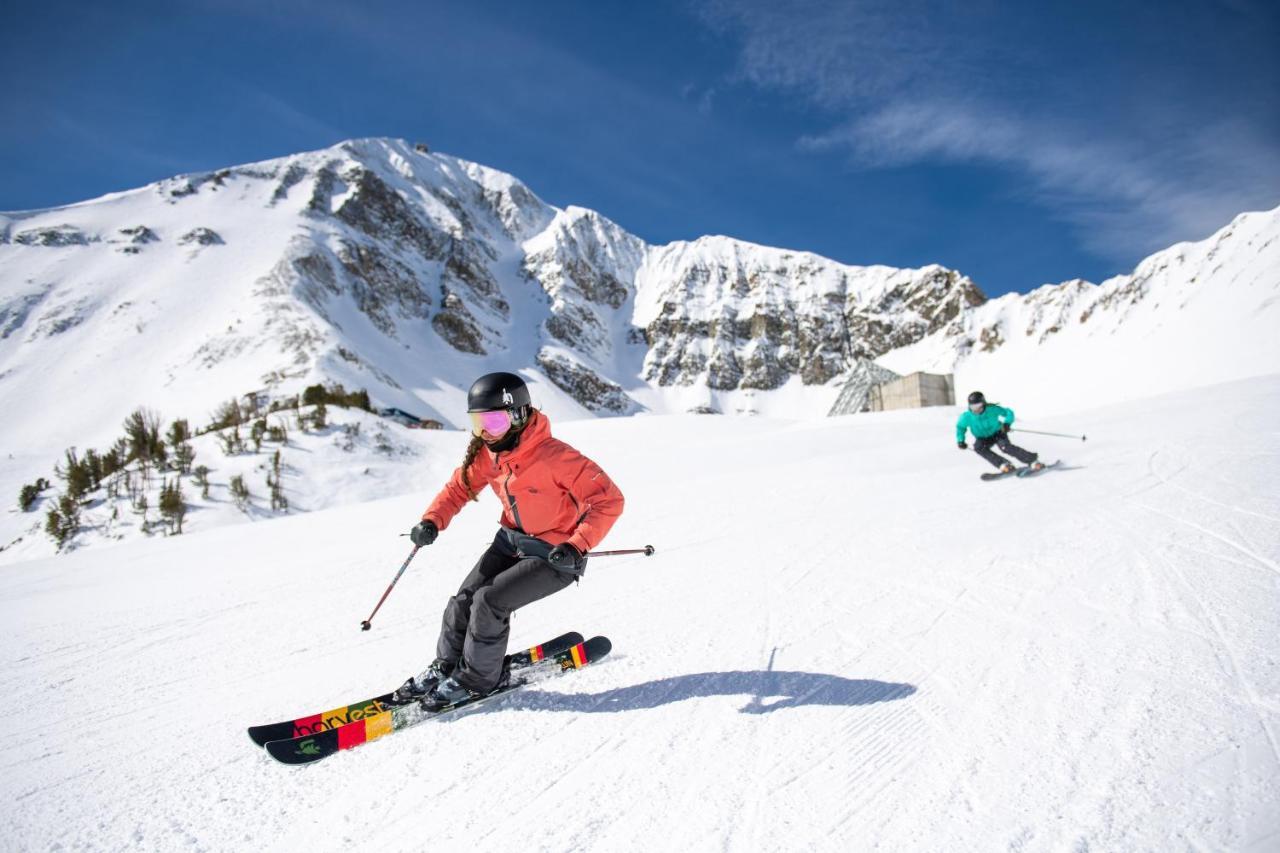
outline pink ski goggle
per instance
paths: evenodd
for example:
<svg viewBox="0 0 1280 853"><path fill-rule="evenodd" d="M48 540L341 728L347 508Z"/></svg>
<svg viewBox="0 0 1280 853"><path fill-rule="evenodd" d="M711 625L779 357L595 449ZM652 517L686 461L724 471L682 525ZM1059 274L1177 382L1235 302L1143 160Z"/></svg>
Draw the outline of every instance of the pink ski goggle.
<svg viewBox="0 0 1280 853"><path fill-rule="evenodd" d="M504 434L512 427L512 420L509 412L505 410L496 410L494 411L474 412L470 413L473 426L473 434L478 435L485 433L496 437Z"/></svg>

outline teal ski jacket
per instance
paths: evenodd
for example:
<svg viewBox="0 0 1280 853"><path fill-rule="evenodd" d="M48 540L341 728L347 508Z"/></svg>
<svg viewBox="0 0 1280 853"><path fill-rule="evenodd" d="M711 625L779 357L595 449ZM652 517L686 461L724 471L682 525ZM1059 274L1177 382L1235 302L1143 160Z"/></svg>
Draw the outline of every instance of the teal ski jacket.
<svg viewBox="0 0 1280 853"><path fill-rule="evenodd" d="M988 403L981 415L966 409L960 416L956 425L956 443L964 443L966 436L966 429L972 432L975 438L988 438L998 433L1001 429L1001 423L1013 425L1015 417L1013 410L1001 406Z"/></svg>

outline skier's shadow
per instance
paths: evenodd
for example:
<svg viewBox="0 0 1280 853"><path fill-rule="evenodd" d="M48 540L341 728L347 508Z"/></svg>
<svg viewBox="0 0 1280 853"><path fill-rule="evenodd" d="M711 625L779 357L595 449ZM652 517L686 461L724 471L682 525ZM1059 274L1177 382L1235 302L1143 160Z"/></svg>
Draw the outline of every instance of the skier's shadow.
<svg viewBox="0 0 1280 853"><path fill-rule="evenodd" d="M539 691L521 691L485 710L535 710L609 713L653 708L696 698L715 696L750 696L740 713L761 714L802 706L858 706L898 700L911 696L917 689L914 685L862 679L850 679L828 674L794 671L757 670L696 673L672 677L595 693L568 694Z"/></svg>

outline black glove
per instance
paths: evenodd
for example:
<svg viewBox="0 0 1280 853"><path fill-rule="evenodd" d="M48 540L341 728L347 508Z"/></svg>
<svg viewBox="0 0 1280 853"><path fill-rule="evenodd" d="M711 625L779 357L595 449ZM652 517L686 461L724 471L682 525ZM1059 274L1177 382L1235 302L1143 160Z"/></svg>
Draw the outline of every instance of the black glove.
<svg viewBox="0 0 1280 853"><path fill-rule="evenodd" d="M1011 429L1011 424L1006 422L1001 424L1001 429L1003 433L1008 433Z"/></svg>
<svg viewBox="0 0 1280 853"><path fill-rule="evenodd" d="M558 570L576 572L581 572L585 562L585 558L579 550L568 542L554 546L549 553L547 558L551 565Z"/></svg>
<svg viewBox="0 0 1280 853"><path fill-rule="evenodd" d="M410 532L409 536L415 546L422 547L432 544L438 536L438 529L435 523L429 520L423 520L414 526Z"/></svg>
<svg viewBox="0 0 1280 853"><path fill-rule="evenodd" d="M963 441L959 441L961 442L957 442L957 447L962 450L967 450L968 446L967 442Z"/></svg>

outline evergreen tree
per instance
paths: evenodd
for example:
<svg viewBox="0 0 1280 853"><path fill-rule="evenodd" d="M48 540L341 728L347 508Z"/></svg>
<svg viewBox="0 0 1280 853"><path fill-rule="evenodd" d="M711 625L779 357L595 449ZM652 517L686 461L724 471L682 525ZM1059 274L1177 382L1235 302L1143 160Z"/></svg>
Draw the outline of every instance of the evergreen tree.
<svg viewBox="0 0 1280 853"><path fill-rule="evenodd" d="M230 489L235 502L238 508L244 511L248 508L251 496L249 489L242 476L237 474L230 479Z"/></svg>
<svg viewBox="0 0 1280 853"><path fill-rule="evenodd" d="M209 495L209 482L208 478L209 470L207 466L202 465L195 467L193 474L193 478L197 486L201 487L201 498L208 501Z"/></svg>
<svg viewBox="0 0 1280 853"><path fill-rule="evenodd" d="M92 490L93 484L92 475L88 466L77 457L75 448L71 448L66 451L64 463L55 468L55 473L64 481L66 493L77 500Z"/></svg>
<svg viewBox="0 0 1280 853"><path fill-rule="evenodd" d="M49 482L43 478L38 478L35 484L27 484L23 486L20 492L20 507L23 512L27 512L33 507L43 491L49 488Z"/></svg>
<svg viewBox="0 0 1280 853"><path fill-rule="evenodd" d="M245 448L245 444L238 425L232 427L230 433L224 431L219 433L218 440L225 455L230 456L237 455L244 452Z"/></svg>
<svg viewBox="0 0 1280 853"><path fill-rule="evenodd" d="M124 422L124 427L129 453L127 461L138 460L145 466L162 466L166 459L166 450L160 436L160 416L154 412L139 408L129 415Z"/></svg>
<svg viewBox="0 0 1280 853"><path fill-rule="evenodd" d="M233 399L222 404L216 412L209 430L221 430L231 426L238 426L244 422L244 415L237 400Z"/></svg>
<svg viewBox="0 0 1280 853"><path fill-rule="evenodd" d="M162 487L159 503L159 510L163 518L168 522L171 534L178 535L182 533L182 524L187 510L187 506L181 488L179 480L175 478L172 482L166 481Z"/></svg>
<svg viewBox="0 0 1280 853"><path fill-rule="evenodd" d="M66 494L60 497L55 506L50 508L46 517L45 531L55 540L59 550L73 537L80 531L80 508L77 500Z"/></svg>
<svg viewBox="0 0 1280 853"><path fill-rule="evenodd" d="M174 464L179 473L185 474L189 474L196 454L190 443L182 443L176 450L174 456Z"/></svg>
<svg viewBox="0 0 1280 853"><path fill-rule="evenodd" d="M101 487L101 483L104 476L104 469L102 456L92 449L86 451L83 464L90 480L90 487L89 491L96 491Z"/></svg>
<svg viewBox="0 0 1280 853"><path fill-rule="evenodd" d="M268 474L266 480L270 493L271 507L273 511L288 510L288 501L284 494L282 479L282 459L281 452L277 449L273 455L271 470Z"/></svg>
<svg viewBox="0 0 1280 853"><path fill-rule="evenodd" d="M322 384L317 384L305 388L301 400L302 405L314 405L325 402L327 398L327 394L326 390Z"/></svg>
<svg viewBox="0 0 1280 853"><path fill-rule="evenodd" d="M103 476L108 477L123 469L128 460L128 441L123 438L117 440L110 450L102 455Z"/></svg>
<svg viewBox="0 0 1280 853"><path fill-rule="evenodd" d="M250 437L253 443L255 453L260 452L262 442L267 433L267 422L265 418L260 418L252 422Z"/></svg>
<svg viewBox="0 0 1280 853"><path fill-rule="evenodd" d="M180 445L190 440L192 436L188 423L185 419L177 419L171 423L167 436L168 441L171 447L176 451Z"/></svg>
<svg viewBox="0 0 1280 853"><path fill-rule="evenodd" d="M190 442L192 435L188 422L184 419L178 419L172 423L167 434L167 438L171 451L174 466L181 474L188 474L195 454Z"/></svg>

